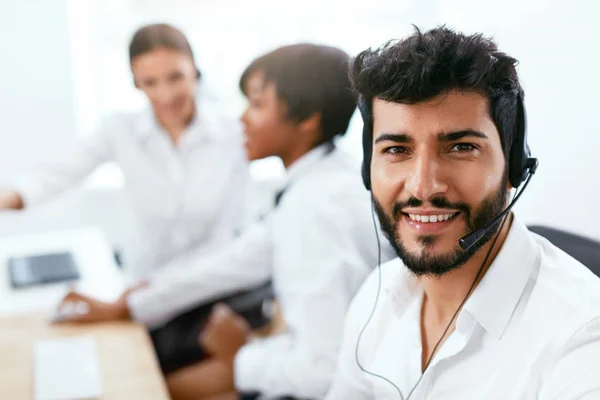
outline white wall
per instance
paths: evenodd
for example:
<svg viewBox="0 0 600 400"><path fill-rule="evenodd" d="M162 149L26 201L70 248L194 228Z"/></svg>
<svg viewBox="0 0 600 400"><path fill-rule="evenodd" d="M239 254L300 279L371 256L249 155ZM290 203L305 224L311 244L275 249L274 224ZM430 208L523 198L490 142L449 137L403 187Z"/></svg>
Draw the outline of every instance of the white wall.
<svg viewBox="0 0 600 400"><path fill-rule="evenodd" d="M65 0L0 0L0 183L8 181L14 174L31 166L35 160L59 149L75 136L75 123L73 107L73 91Z"/></svg>
<svg viewBox="0 0 600 400"><path fill-rule="evenodd" d="M491 3L474 0L457 0L450 2L440 2L437 20L470 31L483 31L494 36L501 49L520 60L519 72L526 94L529 140L533 154L540 159L540 168L516 208L519 217L527 222L552 225L600 239L600 216L596 201L600 196L600 160L597 155L600 144L600 127L597 116L600 110L600 82L597 78L600 65L598 18L600 14L600 3L590 0L561 1L557 0L506 0L491 8Z"/></svg>
<svg viewBox="0 0 600 400"><path fill-rule="evenodd" d="M600 238L600 217L592 200L599 195L600 170L593 151L600 143L600 137L594 113L599 105L600 81L592 79L600 62L597 44L600 37L595 28L600 3L589 0L507 0L503 1L459 0L409 0L397 1L305 0L300 2L224 0L219 2L110 0L93 3L93 15L85 26L97 45L111 41L101 62L110 62L114 67L103 66L105 79L99 97L107 108L133 98L133 93L126 83L129 79L124 52L115 47L118 41L126 42L132 31L141 23L163 20L177 24L187 32L196 50L200 65L216 90L234 114L244 104L236 87L238 76L251 58L278 45L305 40L336 45L353 54L368 46L376 46L389 39L403 36L411 31L411 22L428 29L442 23L467 32L482 31L495 37L501 48L521 61L519 70L526 93L531 147L541 162L539 171L516 208L524 222L552 225ZM360 157L360 118L355 118L342 146ZM255 166L259 176L278 175L276 164ZM109 17L114 28L104 42L101 33L106 25L101 19Z"/></svg>
<svg viewBox="0 0 600 400"><path fill-rule="evenodd" d="M277 45L303 40L337 45L352 53L411 32L410 22L427 29L441 23L469 32L482 31L495 37L501 48L521 61L519 70L526 93L531 148L541 162L539 171L516 208L525 222L558 226L600 239L600 217L593 199L600 197L600 170L595 151L600 145L600 133L595 115L599 107L600 80L595 79L600 61L598 46L600 35L596 27L600 4L591 0L506 0L502 1L460 0L410 0L396 1L306 0L292 3L273 0L224 0L219 2L176 0L0 0L0 181L68 141L76 131L89 133L98 118L116 108L139 106L143 101L131 86L126 54L128 37L140 23L162 20L180 25L192 40L202 69L213 90L235 114L244 103L236 87L239 74L252 57ZM343 146L360 157L360 120L356 117ZM267 176L278 168L274 163L259 170L261 176ZM114 183L113 172L103 176L108 184ZM72 36L67 34L67 25L75 31Z"/></svg>

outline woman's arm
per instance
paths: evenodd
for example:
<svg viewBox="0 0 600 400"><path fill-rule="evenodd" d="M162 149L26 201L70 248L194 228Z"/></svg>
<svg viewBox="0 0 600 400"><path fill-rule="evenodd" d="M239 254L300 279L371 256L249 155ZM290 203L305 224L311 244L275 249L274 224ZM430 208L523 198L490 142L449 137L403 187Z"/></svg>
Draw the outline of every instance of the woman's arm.
<svg viewBox="0 0 600 400"><path fill-rule="evenodd" d="M74 145L61 154L53 155L51 161L42 165L32 174L17 182L4 198L0 193L0 208L8 208L19 209L42 204L55 198L64 192L72 188L90 174L96 167L112 158L111 133L122 126L116 118L111 118L103 123L98 131L91 138L87 138Z"/></svg>

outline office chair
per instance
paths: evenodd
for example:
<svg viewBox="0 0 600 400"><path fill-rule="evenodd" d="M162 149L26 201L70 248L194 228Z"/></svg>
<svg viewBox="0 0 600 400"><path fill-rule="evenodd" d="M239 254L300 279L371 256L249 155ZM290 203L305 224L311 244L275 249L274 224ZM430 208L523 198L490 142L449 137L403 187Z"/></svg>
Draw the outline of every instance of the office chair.
<svg viewBox="0 0 600 400"><path fill-rule="evenodd" d="M549 227L535 225L529 226L529 230L544 237L556 246L589 268L595 275L600 277L600 242L594 240L589 238L572 233Z"/></svg>

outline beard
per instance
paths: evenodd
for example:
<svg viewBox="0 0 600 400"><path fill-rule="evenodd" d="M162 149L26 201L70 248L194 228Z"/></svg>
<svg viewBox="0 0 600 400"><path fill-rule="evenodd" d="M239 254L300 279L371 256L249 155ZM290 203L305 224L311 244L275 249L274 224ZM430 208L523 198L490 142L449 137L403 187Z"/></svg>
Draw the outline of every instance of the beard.
<svg viewBox="0 0 600 400"><path fill-rule="evenodd" d="M464 250L457 245L460 238L456 238L456 249L440 254L431 253L431 249L438 240L438 235L422 235L416 239L422 250L418 254L408 251L398 232L399 221L404 217L402 210L407 207L418 207L422 205L423 201L411 196L407 201L394 203L391 216L386 213L380 203L374 198L375 207L382 230L399 257L410 271L417 276L441 276L459 268L478 252L495 234L498 230L501 220L492 226L481 239L468 249ZM437 197L430 200L431 205L440 209L459 210L468 228L464 235L484 227L488 224L503 211L506 205L508 191L506 179L503 179L502 184L492 195L482 201L474 213L467 203L452 203L445 197Z"/></svg>

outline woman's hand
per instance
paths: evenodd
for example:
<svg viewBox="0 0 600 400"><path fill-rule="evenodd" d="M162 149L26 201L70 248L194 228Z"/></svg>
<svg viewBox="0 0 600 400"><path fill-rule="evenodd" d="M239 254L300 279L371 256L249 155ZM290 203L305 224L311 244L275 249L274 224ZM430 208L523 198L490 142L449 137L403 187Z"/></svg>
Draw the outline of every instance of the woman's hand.
<svg viewBox="0 0 600 400"><path fill-rule="evenodd" d="M24 204L22 198L18 192L14 191L4 190L0 190L0 210L4 210L11 209L18 210L23 208Z"/></svg>

